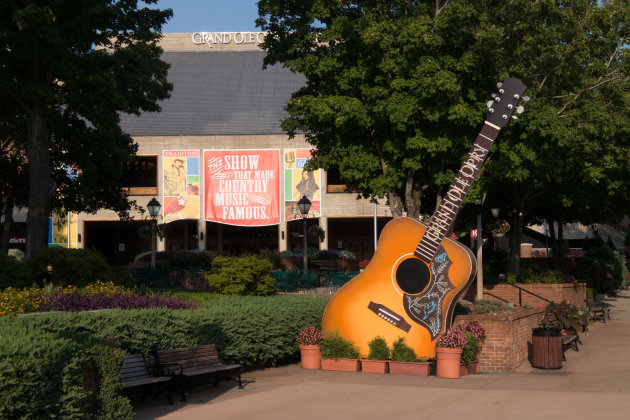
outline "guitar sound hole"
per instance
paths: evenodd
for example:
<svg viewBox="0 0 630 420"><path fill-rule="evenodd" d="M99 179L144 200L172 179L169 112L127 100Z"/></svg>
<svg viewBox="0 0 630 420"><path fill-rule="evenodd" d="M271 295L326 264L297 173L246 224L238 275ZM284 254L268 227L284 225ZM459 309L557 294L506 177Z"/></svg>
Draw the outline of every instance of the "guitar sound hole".
<svg viewBox="0 0 630 420"><path fill-rule="evenodd" d="M421 260L414 258L409 258L401 263L396 270L396 280L398 285L401 290L408 294L416 294L424 290L429 283L430 279L430 272L428 266Z"/></svg>

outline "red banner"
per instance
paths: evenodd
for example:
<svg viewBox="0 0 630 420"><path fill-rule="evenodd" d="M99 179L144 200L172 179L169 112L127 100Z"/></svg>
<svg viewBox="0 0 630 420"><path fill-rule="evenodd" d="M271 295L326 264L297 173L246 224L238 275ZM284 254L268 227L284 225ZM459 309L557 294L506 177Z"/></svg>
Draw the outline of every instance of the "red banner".
<svg viewBox="0 0 630 420"><path fill-rule="evenodd" d="M204 150L205 220L234 225L249 226L271 225L280 223L279 162L279 150Z"/></svg>

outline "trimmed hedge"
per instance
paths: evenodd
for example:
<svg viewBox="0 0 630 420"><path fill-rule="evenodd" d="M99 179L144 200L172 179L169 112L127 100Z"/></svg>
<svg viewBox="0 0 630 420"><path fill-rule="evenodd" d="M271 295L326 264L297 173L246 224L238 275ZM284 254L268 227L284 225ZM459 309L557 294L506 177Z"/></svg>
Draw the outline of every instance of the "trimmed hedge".
<svg viewBox="0 0 630 420"><path fill-rule="evenodd" d="M0 418L6 419L13 418L30 419L53 418L75 419L98 418L133 419L133 412L129 400L121 395L122 385L119 380L119 374L122 363L121 352L102 340L98 340L83 332L69 330L53 332L33 328L26 323L5 322L10 318L4 317L0 323L0 381L2 388L0 395ZM96 393L84 390L84 378L86 370L92 367L101 380Z"/></svg>
<svg viewBox="0 0 630 420"><path fill-rule="evenodd" d="M273 266L270 261L253 256L236 257L218 256L212 262L213 272L204 273L204 278L208 280L210 288L218 293L228 295L250 295L263 296L276 293L275 280L271 275Z"/></svg>
<svg viewBox="0 0 630 420"><path fill-rule="evenodd" d="M319 325L328 299L319 297L295 296L273 296L268 297L224 297L211 300L203 309L174 311L163 309L127 310L111 310L75 313L46 313L0 318L0 383L4 384L0 399L0 418L49 418L55 416L80 419L79 413L87 411L94 417L123 419L131 418L129 401L121 395L121 385L118 379L121 363L120 352L103 340L113 338L119 340L122 353L144 352L151 364L151 351L215 343L224 363L241 363L246 369L295 362L300 358L296 339L297 333L306 326ZM82 389L83 367L92 359L102 377L100 392L95 400L87 405L82 405L86 395Z"/></svg>

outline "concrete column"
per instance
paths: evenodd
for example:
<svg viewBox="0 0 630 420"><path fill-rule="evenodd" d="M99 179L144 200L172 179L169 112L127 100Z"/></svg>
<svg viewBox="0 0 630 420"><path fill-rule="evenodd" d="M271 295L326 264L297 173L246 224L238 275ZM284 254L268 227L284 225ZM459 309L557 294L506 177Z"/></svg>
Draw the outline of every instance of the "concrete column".
<svg viewBox="0 0 630 420"><path fill-rule="evenodd" d="M327 216L326 216L321 215L319 219L319 227L323 229L325 233L325 237L323 242L320 243L320 249L322 250L329 249L328 246L329 237L328 226L328 220Z"/></svg>
<svg viewBox="0 0 630 420"><path fill-rule="evenodd" d="M200 251L205 251L206 249L206 224L205 220L201 219L197 221L198 246Z"/></svg>
<svg viewBox="0 0 630 420"><path fill-rule="evenodd" d="M280 252L282 251L286 251L287 249L287 238L288 234L287 225L286 221L279 223L279 238L278 240L279 246L278 248Z"/></svg>

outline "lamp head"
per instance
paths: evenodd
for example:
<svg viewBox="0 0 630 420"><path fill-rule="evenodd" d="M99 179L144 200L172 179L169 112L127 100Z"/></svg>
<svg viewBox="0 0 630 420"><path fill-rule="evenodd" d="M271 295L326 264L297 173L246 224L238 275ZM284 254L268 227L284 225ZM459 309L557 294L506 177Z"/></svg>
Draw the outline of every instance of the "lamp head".
<svg viewBox="0 0 630 420"><path fill-rule="evenodd" d="M299 200L297 204L300 211L303 217L307 216L311 206L311 201L305 196L307 195L303 195L303 197Z"/></svg>
<svg viewBox="0 0 630 420"><path fill-rule="evenodd" d="M154 196L147 205L148 210L151 218L155 218L158 216L161 206L161 205Z"/></svg>

